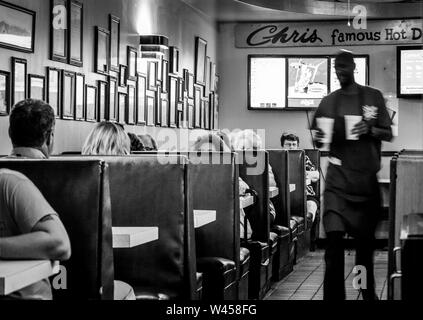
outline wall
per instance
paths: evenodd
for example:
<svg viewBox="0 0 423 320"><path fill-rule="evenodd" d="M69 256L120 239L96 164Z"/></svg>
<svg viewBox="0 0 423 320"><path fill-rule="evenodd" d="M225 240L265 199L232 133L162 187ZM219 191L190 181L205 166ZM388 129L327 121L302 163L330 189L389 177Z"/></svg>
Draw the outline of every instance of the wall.
<svg viewBox="0 0 423 320"><path fill-rule="evenodd" d="M194 73L195 36L200 36L208 42L207 55L211 57L211 61L216 61L216 30L214 22L179 0L84 0L84 68L79 68L49 60L50 10L50 0L7 0L12 3L36 11L36 34L35 53L28 54L0 48L0 70L11 71L11 56L28 59L28 73L45 75L45 68L49 66L86 74L86 84L95 85L97 80L106 80L104 76L94 73L94 26L108 27L109 14L113 14L121 18L121 33L120 64L126 64L126 52L127 45L138 47L140 34L163 34L169 38L169 45L178 47L180 51L180 59L181 69L186 68ZM84 141L94 124L81 122L58 120L56 125L55 140L55 153L80 150ZM8 117L0 117L0 154L9 154L11 146L8 135ZM139 126L126 126L127 130L138 134L147 133L157 137L159 128ZM171 129L164 130L174 136L182 133L187 137L187 130Z"/></svg>
<svg viewBox="0 0 423 320"><path fill-rule="evenodd" d="M280 148L280 137L283 131L293 131L298 134L303 148L311 148L312 145L308 128L306 111L248 111L247 106L247 66L249 54L335 54L338 48L331 47L311 48L283 48L241 49L235 48L235 42L234 23L223 23L219 25L218 39L220 84L220 110L219 119L221 128L233 129L238 128L266 129L265 141L267 148ZM379 46L359 46L347 48L358 54L368 54L370 62L369 70L370 85L379 89L385 93L396 93L396 46L381 45ZM423 100L410 100L400 99L399 106L399 136L391 143L385 143L382 149L392 151L404 148L423 149Z"/></svg>

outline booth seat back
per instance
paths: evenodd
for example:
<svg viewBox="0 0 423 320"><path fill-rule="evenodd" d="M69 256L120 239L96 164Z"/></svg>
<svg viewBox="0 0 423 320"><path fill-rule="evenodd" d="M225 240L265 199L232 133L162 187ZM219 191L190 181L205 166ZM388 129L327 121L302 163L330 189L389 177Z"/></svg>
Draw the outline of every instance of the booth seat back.
<svg viewBox="0 0 423 320"><path fill-rule="evenodd" d="M216 211L216 221L195 230L195 237L197 253L197 258L206 257L218 257L227 259L235 262L237 273L239 272L240 264L240 221L238 168L236 164L236 153L203 153L191 152L186 154L190 160L189 181L191 187L193 206L194 210L212 210Z"/></svg>
<svg viewBox="0 0 423 320"><path fill-rule="evenodd" d="M109 190L109 179L107 167L103 161L93 159L71 160L66 159L60 160L28 160L0 159L0 168L6 168L20 172L27 176L38 188L46 199L59 215L66 229L70 239L72 254L70 260L60 263L66 268L67 290L54 290L54 299L72 300L77 299L113 299L113 286L114 274L111 223L111 214Z"/></svg>
<svg viewBox="0 0 423 320"><path fill-rule="evenodd" d="M306 224L306 190L305 167L305 152L302 150L288 150L289 172L289 178L290 184L295 185L295 191L290 193L290 207L291 216L296 216L303 217ZM304 226L307 228L307 225Z"/></svg>
<svg viewBox="0 0 423 320"><path fill-rule="evenodd" d="M109 167L113 227L146 227L150 226L159 228L159 239L149 243L129 249L115 249L115 274L117 279L122 280L138 288L145 288L166 294L172 299L194 299L196 284L196 276L194 228L191 203L189 197L189 186L187 182L189 175L186 157L175 156L163 157L152 155L148 156L102 157Z"/></svg>
<svg viewBox="0 0 423 320"><path fill-rule="evenodd" d="M249 187L257 192L257 199L253 206L244 209L247 216L250 222L253 233L252 236L252 240L268 243L270 230L269 207L269 180L268 176L269 168L269 155L267 151L238 151L239 163L239 176L247 183Z"/></svg>
<svg viewBox="0 0 423 320"><path fill-rule="evenodd" d="M269 162L272 168L277 186L279 188L279 192L278 196L272 199L276 212L276 218L275 223L282 226L289 227L290 215L290 196L289 179L288 156L288 150L267 150L269 154Z"/></svg>

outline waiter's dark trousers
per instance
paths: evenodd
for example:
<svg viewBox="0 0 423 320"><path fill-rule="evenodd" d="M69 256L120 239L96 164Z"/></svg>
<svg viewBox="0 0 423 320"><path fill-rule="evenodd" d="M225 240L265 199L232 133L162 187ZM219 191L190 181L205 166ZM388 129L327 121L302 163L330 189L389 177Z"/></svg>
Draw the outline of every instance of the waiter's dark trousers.
<svg viewBox="0 0 423 320"><path fill-rule="evenodd" d="M324 300L345 300L345 288L344 265L344 239L343 241L344 232L339 231L327 232L327 244L325 256L326 267L324 281ZM373 258L374 246L374 238L370 237L357 236L355 239L356 257L356 266L364 266L366 271L367 283L367 289L363 289L361 290L364 300L374 300L375 298ZM354 276L360 275L359 273Z"/></svg>

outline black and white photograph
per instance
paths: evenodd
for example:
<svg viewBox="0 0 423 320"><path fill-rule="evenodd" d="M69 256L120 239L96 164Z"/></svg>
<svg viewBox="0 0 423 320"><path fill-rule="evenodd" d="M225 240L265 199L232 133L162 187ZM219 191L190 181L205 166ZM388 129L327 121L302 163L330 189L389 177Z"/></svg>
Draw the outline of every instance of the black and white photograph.
<svg viewBox="0 0 423 320"><path fill-rule="evenodd" d="M26 52L30 53L34 52L35 34L35 28L36 12L27 9L5 1L0 1L0 47L18 51Z"/></svg>
<svg viewBox="0 0 423 320"><path fill-rule="evenodd" d="M0 116L4 116L8 115L10 106L10 72L2 71L0 69Z"/></svg>
<svg viewBox="0 0 423 320"><path fill-rule="evenodd" d="M423 292L423 0L0 0L0 185L0 318L7 320L9 301L12 315L28 310L31 320L38 314L59 319L74 312L81 318L91 307L96 319L103 319L110 303L122 319L134 305L136 319L311 319L329 314L341 318L388 320L384 312L399 320L418 319ZM27 308L21 301L32 301ZM46 306L38 301L52 301Z"/></svg>
<svg viewBox="0 0 423 320"><path fill-rule="evenodd" d="M51 67L47 67L46 74L47 72L47 82L46 86L47 92L47 101L53 109L56 117L59 118L61 117L61 87L62 89L61 82L61 70L56 68Z"/></svg>

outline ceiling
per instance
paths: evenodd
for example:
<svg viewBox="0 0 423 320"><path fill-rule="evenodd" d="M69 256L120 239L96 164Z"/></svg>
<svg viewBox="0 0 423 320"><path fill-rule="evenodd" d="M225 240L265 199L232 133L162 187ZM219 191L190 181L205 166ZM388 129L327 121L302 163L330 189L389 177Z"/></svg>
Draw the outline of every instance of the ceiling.
<svg viewBox="0 0 423 320"><path fill-rule="evenodd" d="M335 20L347 17L355 5L359 4L365 7L369 18L392 18L419 17L423 15L423 0L352 0L348 10L348 0L181 0L209 18L219 22L252 21L309 20Z"/></svg>

